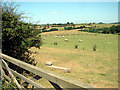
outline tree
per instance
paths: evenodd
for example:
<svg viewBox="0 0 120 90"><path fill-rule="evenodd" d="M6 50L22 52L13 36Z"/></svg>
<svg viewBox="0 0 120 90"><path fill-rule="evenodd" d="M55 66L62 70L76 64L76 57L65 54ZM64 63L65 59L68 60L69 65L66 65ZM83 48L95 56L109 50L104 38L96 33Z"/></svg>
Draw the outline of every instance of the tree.
<svg viewBox="0 0 120 90"><path fill-rule="evenodd" d="M101 22L97 23L100 24L104 24Z"/></svg>
<svg viewBox="0 0 120 90"><path fill-rule="evenodd" d="M110 27L110 32L113 34L114 33L116 28L114 24L113 26Z"/></svg>
<svg viewBox="0 0 120 90"><path fill-rule="evenodd" d="M92 23L87 24L90 26L91 24Z"/></svg>
<svg viewBox="0 0 120 90"><path fill-rule="evenodd" d="M53 25L56 25L56 23L53 23Z"/></svg>
<svg viewBox="0 0 120 90"><path fill-rule="evenodd" d="M68 21L67 24L70 24Z"/></svg>
<svg viewBox="0 0 120 90"><path fill-rule="evenodd" d="M120 33L120 25L117 25L115 31L117 32L115 33Z"/></svg>
<svg viewBox="0 0 120 90"><path fill-rule="evenodd" d="M75 24L73 24L73 29L75 29Z"/></svg>
<svg viewBox="0 0 120 90"><path fill-rule="evenodd" d="M48 23L47 25L48 29L50 26Z"/></svg>
<svg viewBox="0 0 120 90"><path fill-rule="evenodd" d="M22 21L22 17L23 13L21 13L17 12L17 5L16 7L15 3L11 2L12 3L4 3L2 6L2 51L3 53L15 58L23 61L33 65L37 65L36 64L33 58L32 58L29 56L33 53L32 52L28 50L32 47L35 47L40 49L41 43L42 45L41 39L41 35L39 35L39 33L34 29L34 25L30 23L24 23L26 22ZM24 70L20 68L10 63L9 62L9 67L13 69L19 71L17 72L22 73L23 71Z"/></svg>
<svg viewBox="0 0 120 90"><path fill-rule="evenodd" d="M46 26L44 26L42 30L46 30Z"/></svg>
<svg viewBox="0 0 120 90"><path fill-rule="evenodd" d="M75 23L71 22L72 25Z"/></svg>
<svg viewBox="0 0 120 90"><path fill-rule="evenodd" d="M107 34L109 33L109 29L110 28L106 27L102 29L102 33Z"/></svg>

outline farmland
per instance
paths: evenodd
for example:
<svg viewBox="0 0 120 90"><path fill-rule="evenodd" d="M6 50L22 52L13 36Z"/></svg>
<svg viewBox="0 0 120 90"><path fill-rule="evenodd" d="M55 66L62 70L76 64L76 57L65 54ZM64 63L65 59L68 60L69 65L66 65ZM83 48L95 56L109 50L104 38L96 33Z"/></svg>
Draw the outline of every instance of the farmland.
<svg viewBox="0 0 120 90"><path fill-rule="evenodd" d="M77 30L69 30L71 31L65 30L67 31L60 31L46 32L41 34L42 38L44 38L44 40L42 40L43 44L41 47L41 49L37 49L34 47L31 48L31 51L37 52L35 53L37 54L33 54L37 63L37 66L44 69L57 74L64 76L73 80L75 80L85 84L90 85L94 87L101 88L106 88L110 87L114 88L117 87L118 83L117 84L118 76L118 35L110 34L99 34L95 33L81 32ZM45 64L47 62L54 62L52 63L56 66L59 66L69 68L71 69L71 73L67 73L61 70L50 68L46 67ZM40 83L44 86L49 83L45 82L43 83L44 79L40 81L37 82ZM93 47L96 43L96 51L93 51ZM75 45L78 45L78 48L76 49L75 50ZM68 42L65 42L64 39L68 39ZM79 39L83 40L81 41L83 42L78 42ZM58 43L56 44L58 45L54 45L54 42ZM55 36L58 36L56 39ZM65 38L61 37L64 36L65 36ZM52 87L50 86L48 85L48 87Z"/></svg>
<svg viewBox="0 0 120 90"><path fill-rule="evenodd" d="M67 88L83 88L87 89L89 86L97 88L117 88L119 80L118 79L118 35L120 35L120 21L118 21L118 17L116 16L118 11L118 3L116 2L109 3L103 2L99 3L95 2L96 3L90 2L87 3L83 2L63 2L58 2L27 2L3 2L2 5L1 18L2 22L0 22L1 27L2 31L1 38L1 43L0 47L2 48L1 55L1 65L2 63L1 69L2 75L1 73L2 87L3 89L10 88L10 89L15 88L23 88L25 89L30 88L34 89L45 88L56 88L54 89L62 88L63 90Z"/></svg>

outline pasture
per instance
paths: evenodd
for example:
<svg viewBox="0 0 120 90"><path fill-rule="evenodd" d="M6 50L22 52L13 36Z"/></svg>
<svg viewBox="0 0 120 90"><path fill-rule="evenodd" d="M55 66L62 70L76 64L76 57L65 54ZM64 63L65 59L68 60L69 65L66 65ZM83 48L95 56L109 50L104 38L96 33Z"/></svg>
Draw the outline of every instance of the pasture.
<svg viewBox="0 0 120 90"><path fill-rule="evenodd" d="M117 88L118 86L118 81L117 83L118 77L118 35L104 34L98 34L92 33L82 32L75 30L72 30L68 31L56 31L44 33L42 33L42 38L44 38L43 43L43 44L41 47L41 49L31 48L31 51L33 51L37 53L33 55L37 63L37 66L44 69L49 71L69 78L94 87L101 88ZM50 68L46 67L45 64L47 62L54 62L52 63L56 66L59 66L72 69L71 70L71 73L67 73L61 70ZM47 84L48 86L49 87L50 87L46 81L43 83L44 80L42 79L37 82L43 85L43 86ZM96 51L93 51L93 47L96 43ZM79 48L75 49L75 45L79 46L77 47ZM65 43L65 39L68 39L67 43L66 41ZM56 46L54 43L55 41L57 44ZM83 41L79 42L79 39ZM56 39L55 36L58 36ZM65 38L61 37L64 36L65 36Z"/></svg>

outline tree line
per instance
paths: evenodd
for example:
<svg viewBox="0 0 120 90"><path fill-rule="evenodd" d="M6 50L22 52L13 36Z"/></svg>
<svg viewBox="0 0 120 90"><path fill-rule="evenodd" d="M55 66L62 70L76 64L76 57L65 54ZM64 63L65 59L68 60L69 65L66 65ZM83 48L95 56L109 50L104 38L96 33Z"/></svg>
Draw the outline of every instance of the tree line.
<svg viewBox="0 0 120 90"><path fill-rule="evenodd" d="M89 32L96 33L100 33L109 34L113 34L120 33L120 25L115 26L114 24L113 26L109 27L100 28L90 27L84 30L77 30L80 31Z"/></svg>

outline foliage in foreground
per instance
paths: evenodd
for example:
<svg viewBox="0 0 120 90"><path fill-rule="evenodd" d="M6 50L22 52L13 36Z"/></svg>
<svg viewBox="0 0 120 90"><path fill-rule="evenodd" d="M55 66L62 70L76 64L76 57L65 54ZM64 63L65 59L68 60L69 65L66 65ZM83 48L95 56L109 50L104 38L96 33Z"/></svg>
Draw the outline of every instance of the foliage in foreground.
<svg viewBox="0 0 120 90"><path fill-rule="evenodd" d="M11 89L17 90L17 86L12 82L9 82L4 79L2 81L2 90L6 89L13 90Z"/></svg>
<svg viewBox="0 0 120 90"><path fill-rule="evenodd" d="M31 52L28 50L32 47L40 48L41 44L42 44L41 41L41 37L35 29L34 31L34 26L30 23L26 23L23 21L22 20L22 13L18 13L16 7L18 7L14 4L16 3L11 2L13 3L4 3L2 6L2 51L3 53L18 59L33 65L36 65L35 61L30 56ZM8 63L10 64L9 67L13 69L18 71L20 73L24 72L23 71L23 69L21 69L12 64Z"/></svg>

